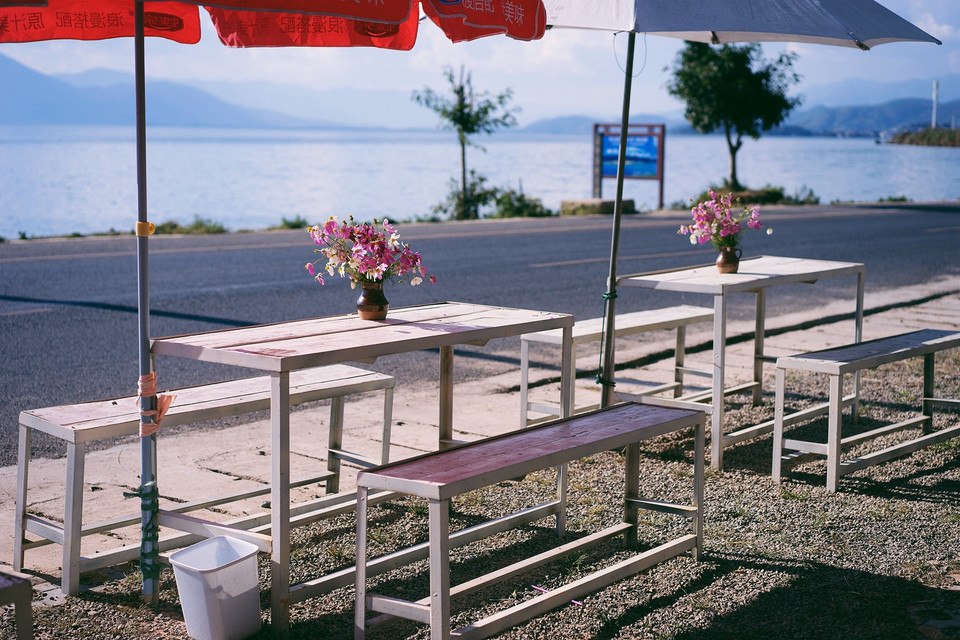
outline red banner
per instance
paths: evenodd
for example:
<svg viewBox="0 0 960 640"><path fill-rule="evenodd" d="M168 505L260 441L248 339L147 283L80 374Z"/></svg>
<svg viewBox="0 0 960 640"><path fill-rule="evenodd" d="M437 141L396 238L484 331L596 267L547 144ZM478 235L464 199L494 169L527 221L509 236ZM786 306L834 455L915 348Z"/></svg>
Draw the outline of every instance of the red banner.
<svg viewBox="0 0 960 640"><path fill-rule="evenodd" d="M546 26L546 11L541 0L422 0L423 11L440 27L453 42L458 42L501 33L513 38L523 40L536 40L543 36Z"/></svg>
<svg viewBox="0 0 960 640"><path fill-rule="evenodd" d="M351 20L342 17L311 14L229 10L206 6L222 43L231 47L278 47L295 46L318 47L342 47L361 46L400 50L412 49L417 37L418 19L416 15L399 24L392 24Z"/></svg>
<svg viewBox="0 0 960 640"><path fill-rule="evenodd" d="M98 40L121 37L133 37L135 28L133 0L50 0L46 7L0 7L0 43L11 42L29 42L59 39ZM146 36L164 38L185 44L196 44L200 38L199 12L196 6L172 2L145 2L144 24Z"/></svg>
<svg viewBox="0 0 960 640"><path fill-rule="evenodd" d="M340 17L353 20L382 22L396 24L406 21L411 14L411 9L416 7L414 0L217 0L213 2L206 1L201 4L224 9L245 10L264 10L291 13L309 13Z"/></svg>

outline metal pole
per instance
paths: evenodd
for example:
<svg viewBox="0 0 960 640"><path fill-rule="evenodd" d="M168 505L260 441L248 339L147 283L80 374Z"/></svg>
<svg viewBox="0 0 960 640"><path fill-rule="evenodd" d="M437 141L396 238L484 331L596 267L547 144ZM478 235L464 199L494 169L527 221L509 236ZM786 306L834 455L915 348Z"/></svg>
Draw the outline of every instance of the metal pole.
<svg viewBox="0 0 960 640"><path fill-rule="evenodd" d="M138 224L137 243L138 275L138 318L139 372L140 376L148 375L152 370L150 352L148 266L148 235L141 230L148 221L147 207L145 84L144 9L143 0L135 0L135 9L136 156L138 193ZM142 596L145 603L153 605L158 603L158 547L156 543L158 532L156 496L156 435L141 438L141 477L140 486L141 508L141 550ZM156 396L140 398L141 411L150 412L156 410Z"/></svg>
<svg viewBox="0 0 960 640"><path fill-rule="evenodd" d="M602 387L601 407L609 406L613 400L614 364L615 308L617 272L617 258L622 211L626 145L629 121L629 116L635 42L635 32L631 31L628 36L628 40L618 160L616 195L614 206L613 222L607 291L604 295L605 301L605 315L603 343L601 380Z"/></svg>

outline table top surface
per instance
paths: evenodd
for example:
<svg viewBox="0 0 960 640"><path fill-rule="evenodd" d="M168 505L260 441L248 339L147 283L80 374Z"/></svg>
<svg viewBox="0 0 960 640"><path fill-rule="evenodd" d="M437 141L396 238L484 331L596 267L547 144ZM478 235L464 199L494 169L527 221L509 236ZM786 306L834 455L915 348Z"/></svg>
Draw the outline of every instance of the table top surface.
<svg viewBox="0 0 960 640"><path fill-rule="evenodd" d="M741 260L738 273L721 275L713 264L626 275L618 279L618 286L649 288L662 290L703 293L718 295L741 291L752 291L773 286L796 283L811 283L822 277L832 277L866 272L863 263L844 262L790 257L761 256Z"/></svg>
<svg viewBox="0 0 960 640"><path fill-rule="evenodd" d="M572 326L575 318L568 314L455 302L443 302L433 304L391 309L387 318L381 321L361 320L356 314L316 318L153 339L151 349L153 354L207 361L277 372L348 362L371 362L380 356L462 344L482 344L492 339Z"/></svg>
<svg viewBox="0 0 960 640"><path fill-rule="evenodd" d="M443 451L427 454L358 472L357 485L375 489L387 489L428 498L442 499L529 473L681 429L694 426L705 419L703 412L628 403L603 410L479 440Z"/></svg>

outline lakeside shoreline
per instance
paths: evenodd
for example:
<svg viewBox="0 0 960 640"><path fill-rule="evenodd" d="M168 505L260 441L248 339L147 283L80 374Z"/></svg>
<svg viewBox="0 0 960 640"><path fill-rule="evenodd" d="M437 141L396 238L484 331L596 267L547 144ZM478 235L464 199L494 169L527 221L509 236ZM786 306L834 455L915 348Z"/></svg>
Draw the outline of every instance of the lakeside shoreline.
<svg viewBox="0 0 960 640"><path fill-rule="evenodd" d="M953 212L960 212L960 196L955 200L929 200L925 201L893 200L836 202L827 204L773 204L759 205L761 209L778 208L791 208L813 209L845 207L860 208L915 208ZM123 232L114 230L82 234L74 233L65 235L33 236L17 238L4 238L0 235L0 247L4 244L35 243L47 241L61 241L87 239L136 238L133 229ZM399 226L424 225L428 226L484 222L500 222L530 220L544 220L587 217L612 220L612 214L592 214L588 216L563 216L500 218L488 217L477 220L443 220L437 221L415 220L397 220L392 222ZM257 229L227 229L220 231L196 231L185 233L155 233L150 237L172 237L244 235L305 230L306 226L302 227L286 226L282 223L275 226ZM624 215L624 219L676 217L685 220L688 215L688 209L665 208L658 210L639 211ZM222 226L216 221L210 220L211 225Z"/></svg>

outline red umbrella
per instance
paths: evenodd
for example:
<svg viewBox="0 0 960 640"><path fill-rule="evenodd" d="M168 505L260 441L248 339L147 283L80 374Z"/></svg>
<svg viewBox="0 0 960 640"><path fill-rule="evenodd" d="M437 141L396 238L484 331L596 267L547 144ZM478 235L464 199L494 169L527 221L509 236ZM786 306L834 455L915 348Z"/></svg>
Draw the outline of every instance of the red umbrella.
<svg viewBox="0 0 960 640"><path fill-rule="evenodd" d="M138 490L141 500L141 564L144 601L157 603L156 581L159 576L156 463L156 429L171 398L158 397L149 348L148 242L153 227L147 216L145 106L144 36L159 37L190 45L200 40L199 12L195 4L126 0L0 0L0 44L59 39L95 40L135 36L135 51L138 206L137 226L138 274L139 361L141 406L141 482ZM499 34L528 41L542 37L546 26L546 12L541 0L489 0L450 4L444 0L378 0L374 2L345 2L341 0L225 0L207 8L223 43L231 47L276 46L366 46L405 50L412 48L416 38L421 10L455 42ZM275 620L281 634L285 633L288 620Z"/></svg>

